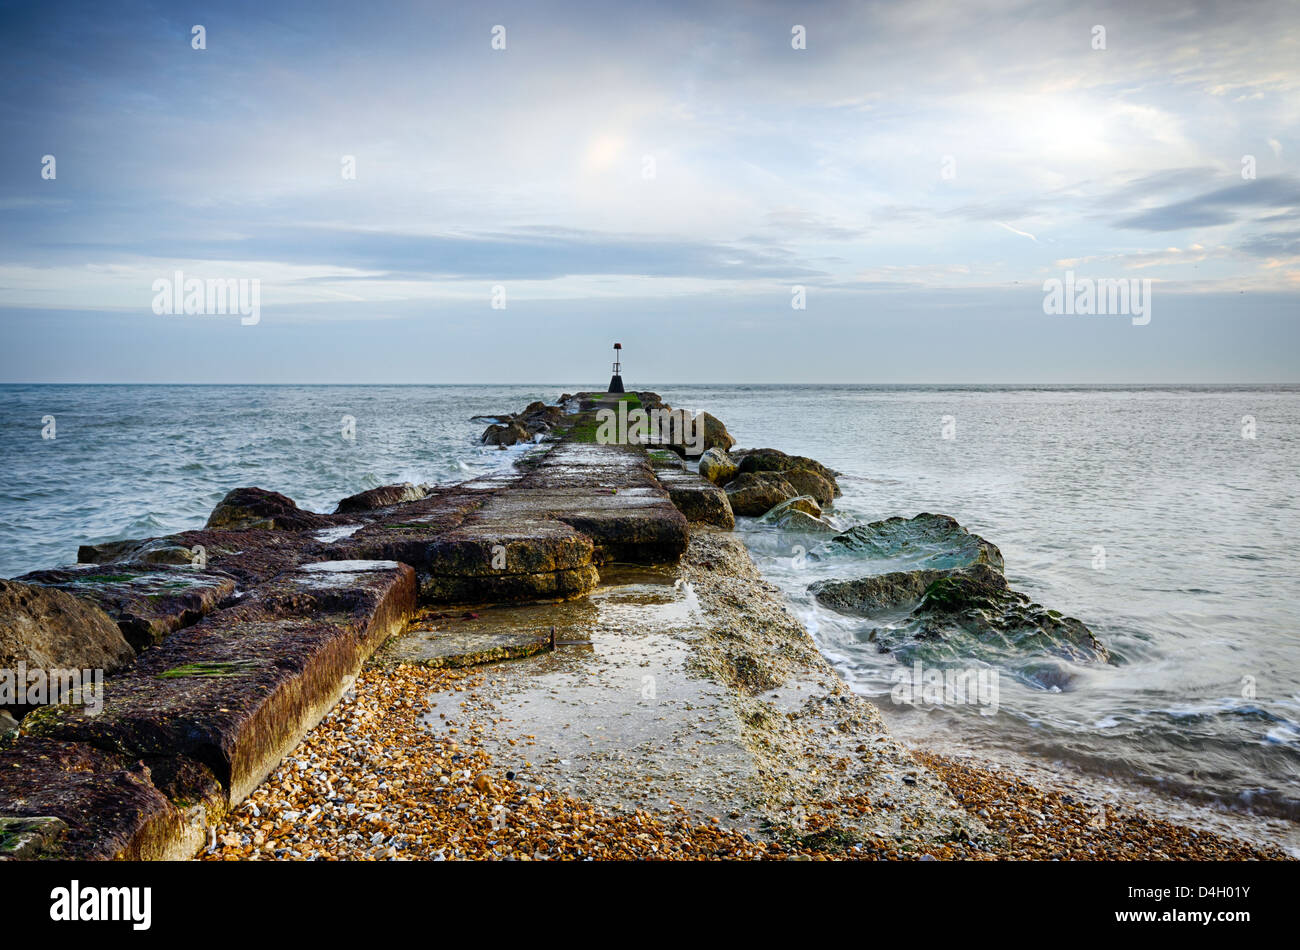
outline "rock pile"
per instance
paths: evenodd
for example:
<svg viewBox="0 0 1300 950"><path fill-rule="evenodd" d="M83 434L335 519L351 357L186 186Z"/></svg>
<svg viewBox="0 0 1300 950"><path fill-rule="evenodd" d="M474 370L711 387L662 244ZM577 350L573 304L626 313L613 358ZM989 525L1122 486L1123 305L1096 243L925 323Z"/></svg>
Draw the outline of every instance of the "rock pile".
<svg viewBox="0 0 1300 950"><path fill-rule="evenodd" d="M532 403L519 413L503 417L497 417L500 421L489 425L479 440L484 444L494 445L503 448L523 442L534 442L538 436L551 432L563 419L566 411L560 406L550 406L539 400Z"/></svg>
<svg viewBox="0 0 1300 950"><path fill-rule="evenodd" d="M883 652L893 652L903 663L919 660L938 664L955 658L982 661L1019 671L1023 680L1044 689L1065 687L1072 676L1064 665L1041 660L1046 657L1069 662L1112 662L1111 653L1081 621L1042 607L1023 594L1010 589L1003 573L1003 556L996 546L944 515L924 513L911 519L895 518L852 527L809 552L810 559L859 558L872 562L872 566L894 568L852 580L823 580L808 587L819 603L843 614L866 618L874 623L867 636Z"/></svg>
<svg viewBox="0 0 1300 950"><path fill-rule="evenodd" d="M772 448L728 451L712 446L700 457L699 471L702 476L725 489L735 515L758 517L764 516L783 503L802 496L809 496L820 506L829 505L842 494L836 479L837 473L815 460L802 456L793 456ZM820 531L829 528L828 524L813 525ZM820 517L820 510L814 515L804 510L814 518Z"/></svg>

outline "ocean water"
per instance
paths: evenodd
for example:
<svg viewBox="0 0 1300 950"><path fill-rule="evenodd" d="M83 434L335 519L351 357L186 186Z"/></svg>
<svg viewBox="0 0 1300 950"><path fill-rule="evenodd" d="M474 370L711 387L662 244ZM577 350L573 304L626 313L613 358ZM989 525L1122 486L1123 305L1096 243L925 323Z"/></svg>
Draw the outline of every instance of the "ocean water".
<svg viewBox="0 0 1300 950"><path fill-rule="evenodd" d="M979 705L912 707L891 702L897 660L867 640L871 623L819 607L805 590L814 580L873 573L862 561L810 561L800 540L746 518L739 527L765 575L781 587L824 651L855 689L877 700L894 728L911 737L943 737L955 747L1025 757L1148 785L1169 795L1293 821L1300 816L1300 601L1293 575L1300 538L1300 387L635 386L658 390L671 405L708 410L723 420L742 447L769 446L819 459L844 474L832 517L842 525L928 511L949 514L1002 549L1009 583L1041 604L1084 621L1117 657L1112 665L1073 664L1059 686L1047 689L1004 671L993 716ZM73 561L79 543L149 536L197 527L229 488L251 484L284 492L304 507L328 511L344 495L394 481L450 483L509 465L523 451L482 448L475 415L517 410L534 399L555 400L559 386L446 387L0 386L0 577ZM54 439L41 437L47 416L54 416ZM345 438L346 416L355 420L355 438Z"/></svg>

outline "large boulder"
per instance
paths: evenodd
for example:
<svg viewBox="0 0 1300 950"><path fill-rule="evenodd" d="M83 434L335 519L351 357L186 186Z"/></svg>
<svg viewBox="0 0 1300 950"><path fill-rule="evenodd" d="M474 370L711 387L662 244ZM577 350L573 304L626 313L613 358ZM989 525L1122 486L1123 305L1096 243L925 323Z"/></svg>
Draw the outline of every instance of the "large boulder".
<svg viewBox="0 0 1300 950"><path fill-rule="evenodd" d="M813 516L796 509L791 509L784 512L777 521L777 526L788 532L817 535L824 535L834 533L837 529L834 525L822 518Z"/></svg>
<svg viewBox="0 0 1300 950"><path fill-rule="evenodd" d="M495 425L489 425L482 435L481 440L482 444L495 445L501 447L511 446L519 443L532 441L532 434L520 422L512 421L505 424Z"/></svg>
<svg viewBox="0 0 1300 950"><path fill-rule="evenodd" d="M736 477L739 473L739 465L733 461L724 449L714 447L706 450L699 459L699 474L716 485L722 486Z"/></svg>
<svg viewBox="0 0 1300 950"><path fill-rule="evenodd" d="M804 456L790 455L774 448L755 448L736 453L744 456L740 460L741 472L774 471L781 472L798 469L810 469L832 480L838 473L813 459Z"/></svg>
<svg viewBox="0 0 1300 950"><path fill-rule="evenodd" d="M735 440L730 434L722 422L707 412L701 412L696 418L696 426L701 425L701 419L704 426L703 446L705 450L719 449L725 452L735 445Z"/></svg>
<svg viewBox="0 0 1300 950"><path fill-rule="evenodd" d="M516 416L515 420L531 433L548 431L561 421L566 413L561 406L549 406L540 401L532 403Z"/></svg>
<svg viewBox="0 0 1300 950"><path fill-rule="evenodd" d="M651 391L637 391L632 395L635 395L642 409L648 412L659 409L665 409L670 408L664 404L660 395Z"/></svg>
<svg viewBox="0 0 1300 950"><path fill-rule="evenodd" d="M427 494L426 487L407 482L402 484L383 486L358 493L341 500L336 509L335 514L367 511L423 499Z"/></svg>
<svg viewBox="0 0 1300 950"><path fill-rule="evenodd" d="M666 405L648 409L643 405L649 417L647 438L649 442L669 448L687 458L699 458L710 449L719 449L724 452L734 444L734 440L717 418L706 412L701 412L693 416L686 409L672 409Z"/></svg>
<svg viewBox="0 0 1300 950"><path fill-rule="evenodd" d="M777 505L800 494L794 487L776 472L752 472L742 474L727 484L725 490L735 515L760 517Z"/></svg>
<svg viewBox="0 0 1300 950"><path fill-rule="evenodd" d="M231 490L214 509L206 524L206 529L247 530L254 529L296 531L318 529L334 524L329 517L300 509L293 500L282 494L253 487L245 487Z"/></svg>
<svg viewBox="0 0 1300 950"><path fill-rule="evenodd" d="M806 495L801 495L781 503L765 514L760 520L764 523L775 525L783 530L808 534L827 534L836 532L836 528L821 517L821 508L815 499Z"/></svg>
<svg viewBox="0 0 1300 950"><path fill-rule="evenodd" d="M1075 677L1073 663L1114 661L1109 651L1082 622L1032 602L1027 596L1009 588L1004 575L1002 556L996 547L946 516L926 513L911 519L893 518L849 529L810 552L810 557L819 558L835 555L862 557L899 569L851 580L822 580L808 588L820 604L844 614L866 618L871 625L861 633L882 652L892 653L902 664L951 665L955 662L986 664L1008 671L1026 683L1042 689L1067 690Z"/></svg>
<svg viewBox="0 0 1300 950"><path fill-rule="evenodd" d="M778 520L786 511L797 510L818 518L823 514L818 501L809 495L798 495L775 506L763 516L763 520Z"/></svg>
<svg viewBox="0 0 1300 950"><path fill-rule="evenodd" d="M815 460L804 456L792 456L773 448L759 448L732 453L738 461L741 473L769 471L785 474L792 472L805 471L812 472L829 484L832 498L842 495L836 480L837 472ZM804 493L818 495L825 491L819 487L816 493L805 488ZM809 479L807 483L810 488L813 484Z"/></svg>
<svg viewBox="0 0 1300 950"><path fill-rule="evenodd" d="M1010 589L1001 571L985 562L958 569L895 572L848 581L819 581L808 588L820 603L842 613L870 618L878 623L869 637L884 652L895 652L901 660L961 657L993 662L1000 658L1014 668L1019 667L1027 681L1048 688L1069 682L1058 668L1028 661L1046 655L1076 662L1111 662L1110 652L1082 622L1031 602L1026 595Z"/></svg>
<svg viewBox="0 0 1300 950"><path fill-rule="evenodd" d="M912 616L921 622L917 637L934 638L971 637L1002 644L1021 654L1036 653L1053 654L1076 662L1111 661L1109 651L1082 622L1032 602L1028 596L1009 588L1001 572L984 563L959 571L954 571L930 584Z"/></svg>
<svg viewBox="0 0 1300 950"><path fill-rule="evenodd" d="M923 513L911 519L896 517L850 528L809 553L812 559L841 556L857 556L890 562L898 568L943 570L961 568L981 563L990 565L1000 572L1003 568L1003 558L998 548L983 538L968 531L953 518L941 514Z"/></svg>
<svg viewBox="0 0 1300 950"><path fill-rule="evenodd" d="M173 565L188 565L194 562L195 554L191 548L179 543L173 538L164 537L141 540L127 540L84 545L79 546L77 561L82 564Z"/></svg>
<svg viewBox="0 0 1300 950"><path fill-rule="evenodd" d="M838 493L837 486L817 472L810 469L800 469L788 470L780 473L793 487L803 495L810 496L816 500L820 505L830 505Z"/></svg>
<svg viewBox="0 0 1300 950"><path fill-rule="evenodd" d="M534 441L536 436L550 431L558 425L565 415L565 409L561 406L550 406L539 400L529 404L524 410L517 414L495 417L496 422L488 426L481 436L480 442L501 447ZM573 397L564 396L562 402ZM477 419L486 417L473 417Z"/></svg>
<svg viewBox="0 0 1300 950"><path fill-rule="evenodd" d="M887 612L913 609L920 603L928 587L936 581L949 575L951 570L920 570L891 572L850 580L824 580L813 583L808 589L820 604L847 615L870 617Z"/></svg>
<svg viewBox="0 0 1300 950"><path fill-rule="evenodd" d="M0 670L14 670L20 662L29 670L103 670L110 673L131 665L136 655L116 623L102 610L64 591L0 579Z"/></svg>

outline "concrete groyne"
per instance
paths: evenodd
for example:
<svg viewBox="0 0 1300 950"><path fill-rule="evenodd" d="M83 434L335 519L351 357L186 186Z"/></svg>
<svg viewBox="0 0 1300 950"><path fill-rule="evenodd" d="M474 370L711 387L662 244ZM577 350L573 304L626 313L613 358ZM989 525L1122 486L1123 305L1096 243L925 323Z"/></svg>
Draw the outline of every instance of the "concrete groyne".
<svg viewBox="0 0 1300 950"><path fill-rule="evenodd" d="M581 393L572 412L553 415L554 428L521 470L444 488L392 486L343 499L333 515L303 511L283 495L256 488L235 489L216 507L205 528L162 538L83 547L76 567L34 572L17 582L70 593L110 617L139 656L126 668L109 675L95 705L67 702L42 706L23 717L21 732L0 751L0 853L21 857L136 859L189 857L205 839L206 830L249 793L340 698L378 646L404 631L420 608L565 600L589 595L606 564L673 565L688 548L690 517L730 518L725 493L699 476L670 467L641 445L601 445L575 436L612 397Z"/></svg>

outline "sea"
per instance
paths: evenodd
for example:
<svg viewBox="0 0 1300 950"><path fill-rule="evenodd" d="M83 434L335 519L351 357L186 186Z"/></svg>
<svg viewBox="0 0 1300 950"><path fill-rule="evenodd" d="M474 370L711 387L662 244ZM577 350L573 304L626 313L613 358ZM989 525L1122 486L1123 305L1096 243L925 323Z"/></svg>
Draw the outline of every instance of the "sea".
<svg viewBox="0 0 1300 950"><path fill-rule="evenodd" d="M1062 386L678 385L629 382L629 388L655 390L672 406L708 411L722 420L741 447L771 447L814 458L838 471L843 494L826 513L838 527L927 512L947 514L1000 548L1009 585L1042 605L1084 622L1112 653L1112 663L1077 662L1050 687L1008 669L997 672L997 704L897 702L900 662L871 639L872 622L820 607L806 588L816 581L875 573L866 562L809 557L809 542L749 518L737 526L757 562L852 688L877 702L892 730L918 745L1084 781L1200 810L1272 835L1295 852L1300 811L1300 596L1295 577L1300 537L1300 386ZM329 512L342 496L392 482L450 484L509 467L533 447L500 450L477 443L487 415L516 411L535 399L553 402L564 390L603 389L598 380L586 385L350 386L0 385L0 577L75 562L78 544L155 536L202 526L212 508L231 487L253 485L286 493L304 508Z"/></svg>

